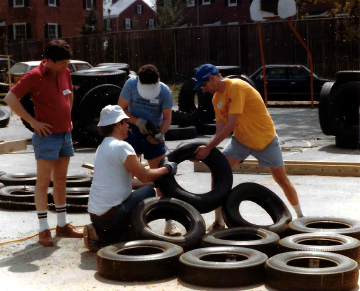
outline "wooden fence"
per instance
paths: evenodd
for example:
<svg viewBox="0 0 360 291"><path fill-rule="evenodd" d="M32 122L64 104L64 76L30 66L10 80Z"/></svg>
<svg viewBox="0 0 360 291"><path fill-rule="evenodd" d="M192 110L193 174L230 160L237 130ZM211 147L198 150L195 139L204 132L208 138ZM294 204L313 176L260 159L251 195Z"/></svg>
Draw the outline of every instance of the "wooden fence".
<svg viewBox="0 0 360 291"><path fill-rule="evenodd" d="M130 31L88 36L81 36L64 39L70 43L73 51L73 58L86 61L94 65L103 62L116 62L129 63L131 70L137 71L142 65L149 63L156 65L159 69L163 80L187 78L193 73L193 69L202 63L212 63L216 65L238 65L242 67L243 73L250 74L261 66L261 59L258 32L256 24L243 24L239 25L228 25L208 27L198 27L143 31ZM314 72L325 77L334 78L337 71L342 70L360 70L359 32L355 33L351 39L347 34L351 30L358 30L359 17L338 19L303 20L293 21L294 25L312 52L314 64ZM305 50L291 31L286 21L262 23L262 35L264 45L266 64L299 64L308 65L308 58ZM25 42L7 45L9 53L17 61L39 60L43 58L43 51L47 40Z"/></svg>

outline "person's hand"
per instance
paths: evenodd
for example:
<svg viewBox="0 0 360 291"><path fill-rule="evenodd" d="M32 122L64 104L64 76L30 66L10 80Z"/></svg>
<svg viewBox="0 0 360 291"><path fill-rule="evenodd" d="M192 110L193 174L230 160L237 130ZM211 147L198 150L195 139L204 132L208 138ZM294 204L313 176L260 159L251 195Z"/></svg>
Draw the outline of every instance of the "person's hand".
<svg viewBox="0 0 360 291"><path fill-rule="evenodd" d="M34 131L38 132L38 133L41 138L43 134L44 135L47 136L48 134L52 134L51 129L53 126L49 124L43 123L35 120L31 125L34 129Z"/></svg>
<svg viewBox="0 0 360 291"><path fill-rule="evenodd" d="M161 143L165 143L165 139L164 135L160 132L154 136L156 140L157 140Z"/></svg>
<svg viewBox="0 0 360 291"><path fill-rule="evenodd" d="M138 118L135 123L136 125L139 129L140 133L144 134L148 134L150 133L147 128L146 126L147 122L147 121L141 118Z"/></svg>
<svg viewBox="0 0 360 291"><path fill-rule="evenodd" d="M194 153L196 154L195 159L198 160L202 160L207 159L205 158L209 155L210 151L206 146L199 146Z"/></svg>
<svg viewBox="0 0 360 291"><path fill-rule="evenodd" d="M171 175L176 175L177 171L177 166L178 164L174 162L170 162L166 156L164 160L165 161L163 166L167 168L169 172L168 174Z"/></svg>
<svg viewBox="0 0 360 291"><path fill-rule="evenodd" d="M160 141L153 136L151 135L147 135L147 137L146 137L148 142L152 144L156 145L160 143Z"/></svg>

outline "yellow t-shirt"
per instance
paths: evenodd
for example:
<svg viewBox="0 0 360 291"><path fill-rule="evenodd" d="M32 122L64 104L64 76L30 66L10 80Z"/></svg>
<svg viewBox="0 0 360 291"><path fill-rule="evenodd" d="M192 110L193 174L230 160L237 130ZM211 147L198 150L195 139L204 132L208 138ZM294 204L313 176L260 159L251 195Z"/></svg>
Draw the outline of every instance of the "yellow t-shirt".
<svg viewBox="0 0 360 291"><path fill-rule="evenodd" d="M276 133L273 121L266 108L260 94L250 85L246 82L238 79L225 79L225 89L224 93L216 92L212 100L215 112L216 121L227 123L229 114L239 114L234 132L234 136L243 144L250 148L257 150L260 150L266 147L274 138Z"/></svg>

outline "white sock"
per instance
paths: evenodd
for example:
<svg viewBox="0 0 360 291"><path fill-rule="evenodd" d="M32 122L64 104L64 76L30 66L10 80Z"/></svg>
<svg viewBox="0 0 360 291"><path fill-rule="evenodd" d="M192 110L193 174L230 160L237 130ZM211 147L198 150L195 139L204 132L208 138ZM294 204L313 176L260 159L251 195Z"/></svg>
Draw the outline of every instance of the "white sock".
<svg viewBox="0 0 360 291"><path fill-rule="evenodd" d="M226 224L225 223L223 219L221 208L222 207L217 207L219 208L215 209L215 220L218 224L222 225Z"/></svg>
<svg viewBox="0 0 360 291"><path fill-rule="evenodd" d="M37 211L37 213L39 221L39 232L41 232L47 229L49 229L49 226L47 218L47 210L40 210L42 211Z"/></svg>
<svg viewBox="0 0 360 291"><path fill-rule="evenodd" d="M300 218L304 216L301 209L300 203L296 204L298 205L292 205L292 206L296 213L298 218Z"/></svg>
<svg viewBox="0 0 360 291"><path fill-rule="evenodd" d="M55 205L57 216L57 225L61 227L65 226L67 224L66 213L66 204L62 205Z"/></svg>

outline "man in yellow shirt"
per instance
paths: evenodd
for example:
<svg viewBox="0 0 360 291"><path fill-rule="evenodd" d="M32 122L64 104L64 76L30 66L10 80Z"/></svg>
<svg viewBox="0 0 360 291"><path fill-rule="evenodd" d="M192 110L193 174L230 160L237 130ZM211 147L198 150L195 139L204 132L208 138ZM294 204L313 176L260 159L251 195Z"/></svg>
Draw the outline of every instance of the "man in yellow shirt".
<svg viewBox="0 0 360 291"><path fill-rule="evenodd" d="M303 217L296 190L286 175L281 150L273 121L267 110L260 94L248 83L238 79L224 79L214 65L206 64L198 68L195 74L197 81L195 89L201 87L204 92L208 92L214 95L212 101L214 107L216 120L216 133L205 146L198 147L196 151L196 158L202 160L206 158L212 149L224 140L233 131L233 136L222 152L233 169L237 164L242 162L250 155L254 156L258 161L260 165L269 168L274 179L283 190L288 200L293 207L298 217ZM220 208L215 210L215 221L208 230L221 230L225 228L224 222Z"/></svg>

